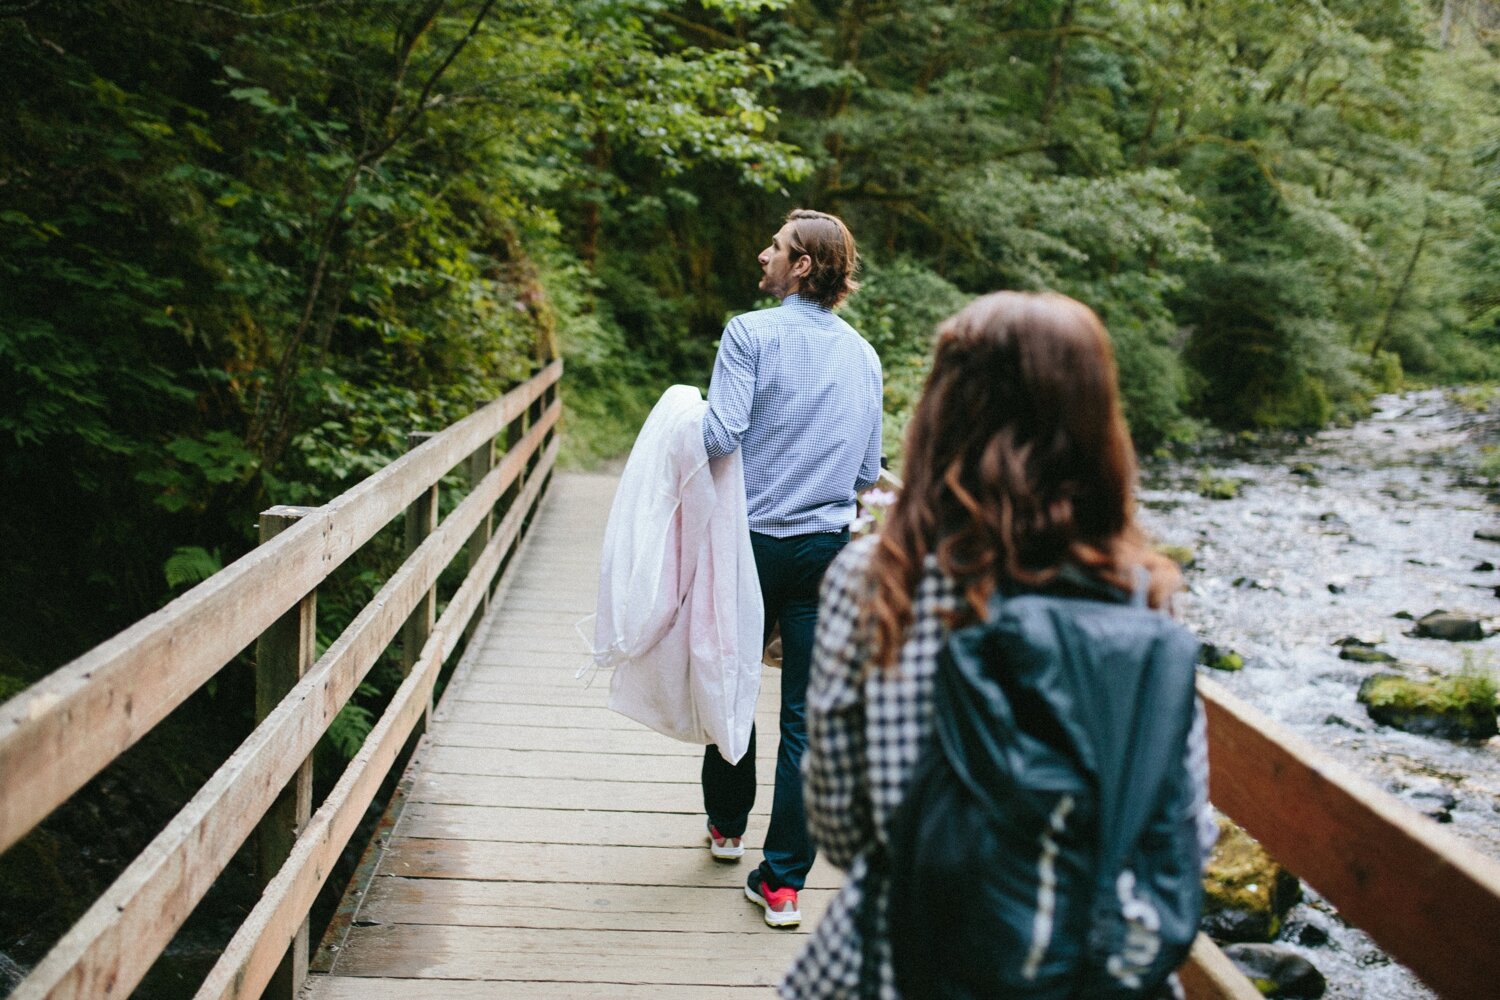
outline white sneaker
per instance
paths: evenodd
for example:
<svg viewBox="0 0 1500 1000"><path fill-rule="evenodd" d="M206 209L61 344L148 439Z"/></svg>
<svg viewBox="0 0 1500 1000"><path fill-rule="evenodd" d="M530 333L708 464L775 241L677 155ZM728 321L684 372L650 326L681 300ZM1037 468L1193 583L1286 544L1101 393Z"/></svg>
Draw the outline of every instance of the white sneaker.
<svg viewBox="0 0 1500 1000"><path fill-rule="evenodd" d="M797 890L787 887L775 890L768 889L759 870L752 872L745 888L746 897L763 908L765 924L774 928L795 927L800 924L800 912Z"/></svg>
<svg viewBox="0 0 1500 1000"><path fill-rule="evenodd" d="M742 837L723 837L713 825L709 822L707 828L709 848L713 859L720 861L738 861L745 853Z"/></svg>

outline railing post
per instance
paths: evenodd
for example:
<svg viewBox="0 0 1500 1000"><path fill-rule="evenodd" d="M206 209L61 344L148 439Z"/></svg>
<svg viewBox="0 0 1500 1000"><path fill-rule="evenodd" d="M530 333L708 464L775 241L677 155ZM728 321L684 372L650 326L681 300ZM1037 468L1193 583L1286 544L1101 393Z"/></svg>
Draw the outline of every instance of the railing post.
<svg viewBox="0 0 1500 1000"><path fill-rule="evenodd" d="M528 408L527 431L536 426L542 420L548 401L549 388L537 396ZM541 442L538 447L528 460L527 467L527 479L529 480L541 462L542 454ZM531 377L535 378L541 373L545 366L537 363L533 368Z"/></svg>
<svg viewBox="0 0 1500 1000"><path fill-rule="evenodd" d="M497 457L494 437L470 456L467 466L468 476L471 490L475 488L494 467ZM495 519L494 505L491 505L489 512L470 538L467 545L467 561L470 572L482 557L485 548L493 534ZM485 587L479 605L466 628L465 641L470 638L488 609L490 594L489 588Z"/></svg>
<svg viewBox="0 0 1500 1000"><path fill-rule="evenodd" d="M316 589L301 600L258 638L256 646L256 723L263 722L316 660ZM264 889L290 855L298 833L311 815L312 781L312 757L307 758L259 824L256 838L257 872L260 887ZM262 996L268 1000L293 1000L307 976L309 956L309 925L305 920L296 932L281 963ZM261 513L259 523L260 543L266 543L316 508L278 506Z"/></svg>
<svg viewBox="0 0 1500 1000"><path fill-rule="evenodd" d="M524 436L527 412L523 411L505 425L503 433L503 452L507 455L513 451ZM526 479L526 469L519 471L511 483L502 493L497 502L495 509L501 517L507 515L520 493ZM503 556L491 587L486 588L487 599L495 584L503 574L510 561L510 552Z"/></svg>
<svg viewBox="0 0 1500 1000"><path fill-rule="evenodd" d="M410 673L417 661L418 655L432 632L436 618L436 585L424 594L402 628L402 657L403 675ZM435 482L408 507L405 513L405 556L409 557L437 527L439 508L439 485ZM414 730L413 738L426 731L431 716L432 700L429 692L423 718ZM409 432L408 437L408 451L413 450L434 435L429 432Z"/></svg>

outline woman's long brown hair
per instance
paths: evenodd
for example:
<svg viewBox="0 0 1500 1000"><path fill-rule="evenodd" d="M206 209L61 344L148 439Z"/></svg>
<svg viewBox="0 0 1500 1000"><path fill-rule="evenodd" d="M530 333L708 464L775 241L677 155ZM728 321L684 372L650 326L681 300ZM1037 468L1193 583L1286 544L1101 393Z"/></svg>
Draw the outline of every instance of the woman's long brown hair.
<svg viewBox="0 0 1500 1000"><path fill-rule="evenodd" d="M1114 357L1107 333L1092 310L1069 297L1050 293L998 292L978 299L939 326L932 368L906 434L903 490L882 526L872 563L875 664L892 669L913 617L913 597L928 554L935 553L940 568L958 583L966 602L959 621L983 619L988 598L1000 581L1043 587L1069 562L1107 583L1129 590L1136 566L1149 571L1149 603L1160 608L1181 583L1175 565L1147 546L1134 520L1135 455L1120 405Z"/></svg>

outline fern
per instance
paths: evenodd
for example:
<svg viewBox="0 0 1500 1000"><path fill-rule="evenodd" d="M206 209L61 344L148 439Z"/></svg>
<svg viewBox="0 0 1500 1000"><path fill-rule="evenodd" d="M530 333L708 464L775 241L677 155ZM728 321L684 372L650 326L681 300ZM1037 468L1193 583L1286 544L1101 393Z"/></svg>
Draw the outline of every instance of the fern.
<svg viewBox="0 0 1500 1000"><path fill-rule="evenodd" d="M329 741L346 760L352 759L359 750L373 726L373 716L369 710L351 701L344 706L331 722L326 734Z"/></svg>
<svg viewBox="0 0 1500 1000"><path fill-rule="evenodd" d="M345 760L351 760L359 750L373 727L373 713L353 700L359 697L371 698L380 696L380 689L367 681L358 685L350 701L346 703L330 724L326 734L328 740Z"/></svg>
<svg viewBox="0 0 1500 1000"><path fill-rule="evenodd" d="M162 565L168 587L174 590L181 586L195 584L207 579L222 569L222 559L218 549L211 551L198 546L184 546L176 548L172 556Z"/></svg>

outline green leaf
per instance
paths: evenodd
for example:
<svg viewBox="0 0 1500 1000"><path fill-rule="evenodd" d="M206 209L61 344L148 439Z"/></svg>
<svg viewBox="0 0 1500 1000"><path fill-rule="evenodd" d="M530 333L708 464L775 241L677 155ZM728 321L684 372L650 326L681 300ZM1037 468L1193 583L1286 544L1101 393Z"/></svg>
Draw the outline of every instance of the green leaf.
<svg viewBox="0 0 1500 1000"><path fill-rule="evenodd" d="M218 549L210 550L197 546L186 546L177 548L163 565L163 569L167 586L174 590L185 585L192 585L207 579L222 569L222 560Z"/></svg>

